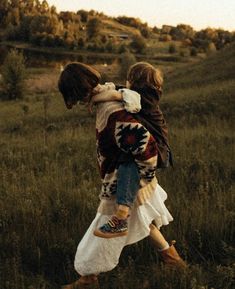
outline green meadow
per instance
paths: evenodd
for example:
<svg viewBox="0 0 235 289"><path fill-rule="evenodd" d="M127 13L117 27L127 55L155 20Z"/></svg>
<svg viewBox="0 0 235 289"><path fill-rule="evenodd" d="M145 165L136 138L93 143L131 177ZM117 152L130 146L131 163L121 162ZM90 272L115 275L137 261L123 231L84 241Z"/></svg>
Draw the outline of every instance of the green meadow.
<svg viewBox="0 0 235 289"><path fill-rule="evenodd" d="M124 249L119 264L113 271L100 275L100 288L106 289L232 289L234 285L234 259L235 255L234 240L234 180L235 176L234 157L235 62L235 45L231 45L197 63L185 64L174 69L165 76L165 90L161 105L169 126L170 134L170 141L174 157L174 167L157 173L160 185L168 192L167 205L174 218L174 222L162 229L168 240L177 240L176 247L190 267L184 272L180 272L167 268L161 262L156 251L147 239ZM90 115L85 107L79 106L69 112L65 109L63 101L55 86L49 84L47 78L40 78L45 71L30 70L29 81L33 88L36 80L41 79L37 85L38 89L29 91L21 101L1 101L0 112L0 258L0 289L55 289L66 283L74 281L78 277L73 268L74 255L78 244L96 213L100 183L95 154L95 114Z"/></svg>

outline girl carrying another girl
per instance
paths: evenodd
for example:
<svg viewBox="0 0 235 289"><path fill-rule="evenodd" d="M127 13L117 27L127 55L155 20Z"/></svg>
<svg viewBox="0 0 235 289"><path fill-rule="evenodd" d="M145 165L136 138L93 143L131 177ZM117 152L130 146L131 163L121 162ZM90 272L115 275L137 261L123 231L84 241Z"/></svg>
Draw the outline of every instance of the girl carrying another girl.
<svg viewBox="0 0 235 289"><path fill-rule="evenodd" d="M157 106L159 101L162 86L156 81L156 71L148 64L142 63L132 67L128 76L130 88L137 91L141 96L141 102L142 108L138 115L140 117L146 118L146 124L138 119L136 115L127 112L120 101L127 91L119 91L118 101L97 102L96 119L97 155L101 176L102 184L100 198L101 202L98 208L96 216L78 246L74 263L76 271L81 275L81 279L63 288L84 288L88 284L98 284L98 273L111 271L118 263L121 252L124 246L134 243L148 236L152 239L153 243L161 255L165 263L185 269L185 264L178 254L173 244L168 244L159 229L162 225L167 225L173 219L164 203L167 197L166 193L157 182L155 172L157 165L157 158L160 154L159 143L155 140L162 134L162 142L167 144L167 132L164 119L160 110ZM59 79L59 89L63 96L67 108L71 109L79 101L89 103L93 97L93 101L99 101L94 96L103 90L99 83L100 77L98 72L92 68L81 63L72 63L66 66ZM114 233L122 230L126 233L116 238L112 231L106 229L112 221L110 227L118 228ZM97 230L103 234L111 234L111 238L102 238L95 236ZM124 200L117 208L117 196L118 190ZM110 95L118 93L110 90ZM137 69L134 74L134 82L132 72ZM149 131L146 129L149 121ZM126 192L128 197L125 201ZM127 219L125 214L130 215ZM128 227L128 235L126 227Z"/></svg>

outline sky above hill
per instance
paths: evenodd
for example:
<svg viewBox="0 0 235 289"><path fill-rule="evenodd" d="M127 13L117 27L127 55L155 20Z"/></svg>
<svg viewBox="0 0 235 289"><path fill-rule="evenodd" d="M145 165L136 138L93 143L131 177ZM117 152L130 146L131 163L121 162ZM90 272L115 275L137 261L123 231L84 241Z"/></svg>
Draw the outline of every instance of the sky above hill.
<svg viewBox="0 0 235 289"><path fill-rule="evenodd" d="M92 9L101 12L110 16L119 16L124 15L139 18L144 22L146 22L151 26L155 26L160 27L164 24L173 25L181 24L182 23L191 25L196 31L207 27L220 28L226 29L231 31L235 31L235 0L157 0L91 0L47 0L50 5L54 5L57 7L57 11L77 11L81 9L88 10Z"/></svg>

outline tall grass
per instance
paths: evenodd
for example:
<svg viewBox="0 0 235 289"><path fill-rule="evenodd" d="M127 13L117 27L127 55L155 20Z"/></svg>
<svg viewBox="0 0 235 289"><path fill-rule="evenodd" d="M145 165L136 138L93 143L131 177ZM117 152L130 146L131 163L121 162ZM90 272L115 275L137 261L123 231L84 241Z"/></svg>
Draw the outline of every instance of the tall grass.
<svg viewBox="0 0 235 289"><path fill-rule="evenodd" d="M78 107L71 111L66 111L61 96L55 93L30 96L17 102L1 102L0 111L0 163L0 229L2 237L0 239L0 289L37 289L41 288L56 289L62 284L73 281L77 277L72 265L77 245L95 215L99 199L100 180L96 164L94 116L89 115L85 107ZM207 289L232 289L234 277L234 256L235 250L233 246L234 234L234 132L231 117L234 107L234 80L230 80L198 87L177 88L174 92L167 93L163 100L162 107L166 114L170 129L170 141L174 155L174 168L157 173L159 181L168 194L167 206L174 217L174 222L162 230L169 240L176 239L179 252L191 266L184 272L179 273L162 265L155 250L147 239L124 249L118 266L112 271L100 276L101 288L134 289L146 288L151 289Z"/></svg>
<svg viewBox="0 0 235 289"><path fill-rule="evenodd" d="M73 260L76 247L94 216L98 202L100 182L96 166L94 117L89 115L84 108L78 108L74 111L65 111L58 95L52 97L48 108L47 123L43 119L44 100L42 96L34 102L2 103L1 110L5 113L1 123L1 158L0 183L1 229L3 237L0 242L1 250L1 288L41 288L58 288L59 285L73 280L76 276L73 270ZM175 168L158 174L160 184L167 190L169 198L167 204L175 219L174 223L163 229L169 239L174 238L178 240L178 249L184 257L192 266L188 271L180 276L161 266L155 251L146 240L124 250L119 267L112 272L101 276L103 288L111 288L112 281L116 280L116 288L189 288L203 288L199 286L212 286L207 288L231 288L232 268L232 257L230 253L235 251L231 246L234 232L233 227L234 212L232 207L233 197L233 184L234 172L232 159L233 151L233 138L230 124L225 121L217 121L212 115L205 126L199 122L192 126L186 122L181 126L181 118L175 123L175 117L169 118L175 162ZM26 116L21 106L26 103L29 107ZM45 146L44 137L46 130L48 142ZM222 285L218 273L224 278ZM134 277L129 279L130 269ZM20 126L16 129L15 124L20 122Z"/></svg>

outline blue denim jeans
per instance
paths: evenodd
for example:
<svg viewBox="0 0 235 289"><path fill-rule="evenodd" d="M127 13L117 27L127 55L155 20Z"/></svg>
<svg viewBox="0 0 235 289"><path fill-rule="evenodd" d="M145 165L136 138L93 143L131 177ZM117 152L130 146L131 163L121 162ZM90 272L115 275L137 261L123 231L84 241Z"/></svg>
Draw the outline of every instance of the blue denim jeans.
<svg viewBox="0 0 235 289"><path fill-rule="evenodd" d="M133 161L130 161L126 162L120 163L117 174L117 190L116 192L117 204L121 205L125 205L131 207L136 197L139 187L140 178L139 175L138 168L135 162Z"/></svg>

